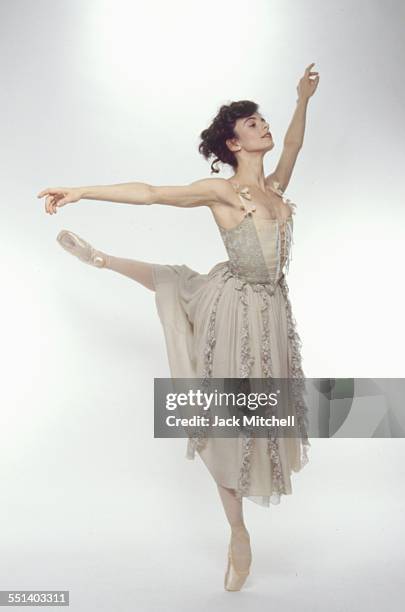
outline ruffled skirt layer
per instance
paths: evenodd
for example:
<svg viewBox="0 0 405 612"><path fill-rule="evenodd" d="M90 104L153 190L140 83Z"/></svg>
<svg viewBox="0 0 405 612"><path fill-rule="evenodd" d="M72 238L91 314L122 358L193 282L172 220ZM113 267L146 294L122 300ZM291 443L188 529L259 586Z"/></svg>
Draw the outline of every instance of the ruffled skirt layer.
<svg viewBox="0 0 405 612"><path fill-rule="evenodd" d="M209 437L205 440L190 438L187 444L186 458L194 459L196 450L217 483L235 490L239 498L245 497L263 506L279 503L281 495L292 494L291 473L300 471L308 461L307 410L303 396L304 388L300 349L301 344L288 295L288 288L284 275L275 286L246 282L231 273L228 260L217 264L206 274L201 274L185 265L152 264L156 306L163 327L171 376L175 378L247 378L251 379L292 378L301 379L302 384L294 385L288 408L288 414L295 415L296 437L261 438L244 435L233 438Z"/></svg>

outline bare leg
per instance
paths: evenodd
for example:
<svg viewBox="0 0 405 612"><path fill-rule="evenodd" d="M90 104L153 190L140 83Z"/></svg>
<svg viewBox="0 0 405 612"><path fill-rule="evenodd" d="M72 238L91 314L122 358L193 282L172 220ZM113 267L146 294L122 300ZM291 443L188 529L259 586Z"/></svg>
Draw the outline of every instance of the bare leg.
<svg viewBox="0 0 405 612"><path fill-rule="evenodd" d="M117 257L108 254L100 250L96 250L92 245L82 238L69 230L64 229L58 233L57 240L64 249L86 263L101 268L108 268L126 276L138 282L152 291L155 291L152 269L153 264L142 261Z"/></svg>
<svg viewBox="0 0 405 612"><path fill-rule="evenodd" d="M224 509L226 516L231 527L244 526L243 509L242 501L237 498L233 489L230 489L222 486L217 483L217 486L219 493Z"/></svg>
<svg viewBox="0 0 405 612"><path fill-rule="evenodd" d="M242 501L237 498L234 490L222 486L217 483L217 486L227 519L231 528L231 542L233 558L236 568L241 570L245 570L250 566L251 560L250 538L244 521L243 512L243 506Z"/></svg>
<svg viewBox="0 0 405 612"><path fill-rule="evenodd" d="M155 291L152 272L152 263L136 260L117 257L97 251L102 254L105 259L105 267L124 275L138 282L152 291Z"/></svg>

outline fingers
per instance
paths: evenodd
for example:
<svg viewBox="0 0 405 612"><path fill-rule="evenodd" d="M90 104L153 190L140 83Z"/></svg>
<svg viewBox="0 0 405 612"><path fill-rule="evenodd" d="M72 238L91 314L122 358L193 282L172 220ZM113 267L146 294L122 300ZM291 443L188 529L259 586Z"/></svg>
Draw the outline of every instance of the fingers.
<svg viewBox="0 0 405 612"><path fill-rule="evenodd" d="M307 76L308 77L311 82L317 83L319 80L319 72L317 71L311 71L311 69L315 64L315 62L310 63L305 70L305 76ZM309 77L313 76L316 75L316 78L314 79L309 78Z"/></svg>
<svg viewBox="0 0 405 612"><path fill-rule="evenodd" d="M47 188L38 193L37 196L39 198L44 196L45 195L55 195L64 191L60 188Z"/></svg>
<svg viewBox="0 0 405 612"><path fill-rule="evenodd" d="M40 198L46 196L45 203L45 212L49 214L55 214L57 211L57 207L63 205L67 203L66 194L66 190L62 188L46 188L37 194L37 197Z"/></svg>
<svg viewBox="0 0 405 612"><path fill-rule="evenodd" d="M315 65L315 62L314 62L307 66L307 67L305 70L305 76L310 77L310 76L319 75L319 72L315 71L311 71L310 69ZM316 78L319 79L319 77Z"/></svg>
<svg viewBox="0 0 405 612"><path fill-rule="evenodd" d="M45 204L45 209L46 213L51 214L55 214L57 211L57 207L66 204L66 198L57 199L59 198L56 196L50 195L46 197Z"/></svg>
<svg viewBox="0 0 405 612"><path fill-rule="evenodd" d="M68 198L63 198L58 200L56 199L53 200L51 208L52 212L51 214L56 214L57 210L57 208L65 205L69 200Z"/></svg>
<svg viewBox="0 0 405 612"><path fill-rule="evenodd" d="M49 214L54 214L56 211L56 201L54 197L55 196L49 196L46 198L45 205L45 211Z"/></svg>

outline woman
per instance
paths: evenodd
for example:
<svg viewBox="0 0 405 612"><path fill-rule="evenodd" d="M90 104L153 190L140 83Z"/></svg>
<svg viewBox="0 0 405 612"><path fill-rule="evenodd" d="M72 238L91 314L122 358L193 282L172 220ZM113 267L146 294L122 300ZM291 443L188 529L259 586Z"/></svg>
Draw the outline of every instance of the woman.
<svg viewBox="0 0 405 612"><path fill-rule="evenodd" d="M235 173L230 179L212 178L199 180L187 186L154 186L140 182L106 186L67 188L49 188L39 192L38 197L46 196L45 211L54 215L59 207L84 199L148 205L155 203L184 207L209 206L228 253L229 260L217 264L206 274L200 274L187 266L156 264L113 256L96 249L74 233L63 229L56 239L65 249L91 265L116 271L133 279L155 292L156 305L164 330L172 378L255 378L267 381L276 378L302 379L300 339L295 327L285 277L291 256L294 204L282 197L303 142L307 102L317 88L319 77L317 72L311 72L312 62L299 82L297 107L285 137L282 155L273 173L265 177L263 166L263 156L275 146L268 124L258 111L258 105L250 101L241 101L222 106L209 128L202 132L199 150L205 157L217 156L211 166L212 172L220 172L214 165L219 162L231 165ZM196 449L215 480L231 530L225 585L226 590L240 590L249 574L252 559L249 535L243 517L243 496L262 505L279 502L281 495L291 493L290 471L298 472L307 461L306 409L300 385L299 392L292 395L289 406L298 423L295 438L255 438L249 435L230 438L195 436L188 439L187 458L194 459Z"/></svg>

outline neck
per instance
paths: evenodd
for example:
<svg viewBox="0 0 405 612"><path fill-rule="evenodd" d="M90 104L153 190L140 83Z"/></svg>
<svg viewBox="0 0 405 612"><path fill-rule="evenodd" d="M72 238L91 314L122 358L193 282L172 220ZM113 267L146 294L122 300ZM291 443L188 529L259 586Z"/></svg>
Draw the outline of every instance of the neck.
<svg viewBox="0 0 405 612"><path fill-rule="evenodd" d="M253 161L252 163L245 163L239 166L238 170L235 173L231 178L242 185L245 185L258 188L265 191L266 187L265 175L262 163L258 164Z"/></svg>

